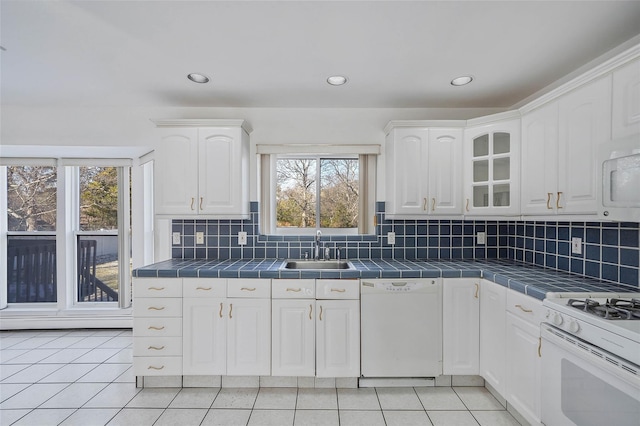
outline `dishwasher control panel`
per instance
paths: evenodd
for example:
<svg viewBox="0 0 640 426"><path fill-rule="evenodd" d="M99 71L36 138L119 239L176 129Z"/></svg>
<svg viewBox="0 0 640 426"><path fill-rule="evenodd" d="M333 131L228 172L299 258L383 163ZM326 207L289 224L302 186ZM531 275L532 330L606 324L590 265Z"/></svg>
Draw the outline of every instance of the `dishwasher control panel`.
<svg viewBox="0 0 640 426"><path fill-rule="evenodd" d="M405 281L385 280L383 281L362 281L362 293L373 292L405 293L412 292L423 291L434 285L438 282L435 280Z"/></svg>

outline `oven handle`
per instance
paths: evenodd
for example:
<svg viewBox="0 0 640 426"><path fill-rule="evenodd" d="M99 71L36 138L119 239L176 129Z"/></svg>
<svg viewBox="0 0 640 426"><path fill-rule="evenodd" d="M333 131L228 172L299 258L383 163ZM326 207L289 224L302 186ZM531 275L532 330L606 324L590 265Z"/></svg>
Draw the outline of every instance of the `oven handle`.
<svg viewBox="0 0 640 426"><path fill-rule="evenodd" d="M547 323L541 323L541 336L542 342L541 353L543 358L545 355L545 345L554 345L570 355L579 357L585 361L595 365L640 390L640 367L587 342L575 337L570 334Z"/></svg>

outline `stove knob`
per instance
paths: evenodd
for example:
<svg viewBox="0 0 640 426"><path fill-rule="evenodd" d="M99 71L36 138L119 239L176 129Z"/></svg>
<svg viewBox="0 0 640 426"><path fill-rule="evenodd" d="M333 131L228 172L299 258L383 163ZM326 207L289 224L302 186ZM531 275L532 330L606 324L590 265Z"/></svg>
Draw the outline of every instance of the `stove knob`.
<svg viewBox="0 0 640 426"><path fill-rule="evenodd" d="M573 320L569 322L568 327L568 328L571 333L576 333L580 330L580 326L578 322Z"/></svg>
<svg viewBox="0 0 640 426"><path fill-rule="evenodd" d="M555 313L554 315L553 313L552 321L556 326L560 326L563 322L563 318L560 313Z"/></svg>

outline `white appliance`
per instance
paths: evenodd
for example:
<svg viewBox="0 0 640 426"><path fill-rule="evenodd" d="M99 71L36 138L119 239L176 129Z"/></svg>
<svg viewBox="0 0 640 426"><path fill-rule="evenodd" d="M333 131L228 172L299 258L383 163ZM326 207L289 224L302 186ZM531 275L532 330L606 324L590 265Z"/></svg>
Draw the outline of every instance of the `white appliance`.
<svg viewBox="0 0 640 426"><path fill-rule="evenodd" d="M600 217L607 220L640 222L640 134L630 136L615 140L605 144L600 148L600 162L602 181L602 188L598 192L598 208Z"/></svg>
<svg viewBox="0 0 640 426"><path fill-rule="evenodd" d="M541 419L546 426L568 425L587 426L599 426L607 424L638 426L640 419L640 293L627 294L602 294L589 298L557 298L545 299L543 305L547 307L546 322L541 324L541 353L542 357L541 400Z"/></svg>
<svg viewBox="0 0 640 426"><path fill-rule="evenodd" d="M363 378L432 378L442 374L442 279L433 279L361 280L361 373Z"/></svg>

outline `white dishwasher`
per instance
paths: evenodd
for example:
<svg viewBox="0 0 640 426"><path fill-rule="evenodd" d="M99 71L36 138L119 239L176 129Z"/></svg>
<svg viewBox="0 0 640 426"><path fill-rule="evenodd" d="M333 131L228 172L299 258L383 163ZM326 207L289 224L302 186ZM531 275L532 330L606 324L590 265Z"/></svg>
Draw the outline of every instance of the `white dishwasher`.
<svg viewBox="0 0 640 426"><path fill-rule="evenodd" d="M361 373L363 378L410 378L435 377L442 374L442 279L378 279L361 281Z"/></svg>

